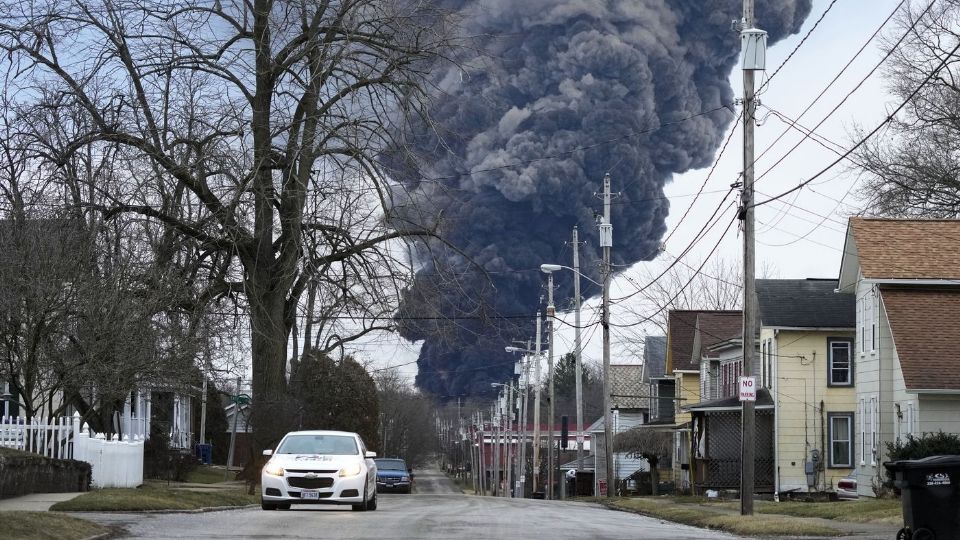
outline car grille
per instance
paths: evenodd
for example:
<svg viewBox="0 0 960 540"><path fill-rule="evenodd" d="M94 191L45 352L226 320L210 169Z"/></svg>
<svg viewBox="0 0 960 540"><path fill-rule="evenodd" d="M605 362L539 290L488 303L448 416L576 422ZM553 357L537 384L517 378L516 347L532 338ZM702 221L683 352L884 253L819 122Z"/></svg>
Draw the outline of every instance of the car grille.
<svg viewBox="0 0 960 540"><path fill-rule="evenodd" d="M287 468L285 469L287 473L304 474L311 473L318 474L336 474L339 470L327 470L305 469L291 469Z"/></svg>
<svg viewBox="0 0 960 540"><path fill-rule="evenodd" d="M316 489L333 487L334 479L328 477L316 478L294 477L288 477L287 480L288 484L292 487L307 489Z"/></svg>

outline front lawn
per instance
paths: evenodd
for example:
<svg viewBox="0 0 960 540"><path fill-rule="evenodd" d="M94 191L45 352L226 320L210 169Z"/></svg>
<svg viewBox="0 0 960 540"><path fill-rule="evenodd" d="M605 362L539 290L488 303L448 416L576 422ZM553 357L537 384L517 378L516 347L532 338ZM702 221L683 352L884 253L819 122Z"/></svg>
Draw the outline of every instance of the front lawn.
<svg viewBox="0 0 960 540"><path fill-rule="evenodd" d="M260 503L259 494L249 495L243 490L211 490L197 491L156 487L143 487L132 489L114 488L90 491L71 500L57 503L50 509L57 511L138 511L165 510L194 510L203 508L243 506Z"/></svg>
<svg viewBox="0 0 960 540"><path fill-rule="evenodd" d="M778 503L763 501L757 501L756 506L757 512L763 514L776 514L800 517L815 517L834 520L862 523L868 522L899 523L902 517L901 502L897 499L876 499L866 498L853 501L842 501L815 503L788 501Z"/></svg>
<svg viewBox="0 0 960 540"><path fill-rule="evenodd" d="M215 468L208 466L199 466L187 475L186 481L192 483L212 484L217 483L224 482L225 468ZM236 474L234 471L227 475L227 480L235 480Z"/></svg>
<svg viewBox="0 0 960 540"><path fill-rule="evenodd" d="M734 534L767 537L786 536L816 536L829 537L842 535L841 531L832 528L810 523L800 518L785 516L754 515L750 516L731 515L710 510L701 505L687 504L677 504L669 498L632 498L600 501L608 506L616 509L630 511L678 523L729 532Z"/></svg>
<svg viewBox="0 0 960 540"><path fill-rule="evenodd" d="M0 513L0 537L30 540L38 539L51 540L67 540L82 539L107 533L109 529L85 520L53 512L40 512L9 511Z"/></svg>

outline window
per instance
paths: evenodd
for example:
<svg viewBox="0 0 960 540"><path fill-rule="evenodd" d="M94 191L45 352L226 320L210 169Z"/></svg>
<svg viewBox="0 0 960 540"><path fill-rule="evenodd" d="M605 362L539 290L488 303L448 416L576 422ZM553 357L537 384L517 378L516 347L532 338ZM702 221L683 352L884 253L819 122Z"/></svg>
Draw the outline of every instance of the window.
<svg viewBox="0 0 960 540"><path fill-rule="evenodd" d="M849 412L842 413L828 413L829 437L830 442L829 451L829 459L828 463L830 468L849 468L853 467L853 413Z"/></svg>
<svg viewBox="0 0 960 540"><path fill-rule="evenodd" d="M859 349L861 353L865 352L865 312L864 305L865 297L862 297L857 300L857 315L859 331L860 345Z"/></svg>
<svg viewBox="0 0 960 540"><path fill-rule="evenodd" d="M773 343L772 339L768 339L766 348L767 352L766 364L767 366L766 373L767 371L767 377L765 387L772 389L774 386L774 369L773 371L774 362Z"/></svg>
<svg viewBox="0 0 960 540"><path fill-rule="evenodd" d="M873 290L871 287L864 296L862 300L864 309L862 329L863 350L869 351L873 351L872 325L873 317Z"/></svg>
<svg viewBox="0 0 960 540"><path fill-rule="evenodd" d="M852 386L853 382L852 359L852 343L850 339L827 338L828 352L828 386Z"/></svg>
<svg viewBox="0 0 960 540"><path fill-rule="evenodd" d="M872 297L872 308L871 310L872 314L871 321L871 350L875 352L878 348L878 330L879 308L879 295L876 287L874 287Z"/></svg>
<svg viewBox="0 0 960 540"><path fill-rule="evenodd" d="M767 344L765 340L761 342L761 355L760 359L761 369L760 386L765 387L767 378L767 374L766 370L767 364Z"/></svg>
<svg viewBox="0 0 960 540"><path fill-rule="evenodd" d="M912 402L908 402L907 407L906 416L907 414L907 435L913 435L914 431L914 406Z"/></svg>
<svg viewBox="0 0 960 540"><path fill-rule="evenodd" d="M860 402L857 406L857 415L860 419L860 464L863 465L866 454L864 446L867 440L866 436L866 427L864 423L866 420L866 410L864 407L863 398L860 398Z"/></svg>

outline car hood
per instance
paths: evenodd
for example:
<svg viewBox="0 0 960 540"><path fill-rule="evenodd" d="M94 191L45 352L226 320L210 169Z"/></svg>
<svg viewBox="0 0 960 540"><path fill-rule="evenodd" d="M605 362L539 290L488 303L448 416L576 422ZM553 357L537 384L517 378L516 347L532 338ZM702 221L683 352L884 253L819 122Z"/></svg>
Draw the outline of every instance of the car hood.
<svg viewBox="0 0 960 540"><path fill-rule="evenodd" d="M405 471L393 470L378 470L377 475L379 477L393 477L398 478L409 475L409 473Z"/></svg>
<svg viewBox="0 0 960 540"><path fill-rule="evenodd" d="M270 462L281 466L286 469L332 470L338 470L344 466L363 461L365 460L359 456L300 454L276 454L271 458Z"/></svg>

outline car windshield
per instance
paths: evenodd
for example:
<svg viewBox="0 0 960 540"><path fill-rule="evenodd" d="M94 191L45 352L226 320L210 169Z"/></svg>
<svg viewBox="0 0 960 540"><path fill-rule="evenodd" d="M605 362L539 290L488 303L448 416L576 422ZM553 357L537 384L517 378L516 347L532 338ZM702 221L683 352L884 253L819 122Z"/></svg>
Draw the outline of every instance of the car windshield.
<svg viewBox="0 0 960 540"><path fill-rule="evenodd" d="M285 438L277 450L276 454L310 454L333 455L358 455L357 445L354 437L339 435L292 435Z"/></svg>
<svg viewBox="0 0 960 540"><path fill-rule="evenodd" d="M407 469L404 461L395 459L379 459L375 460L378 470L387 470L406 471Z"/></svg>

